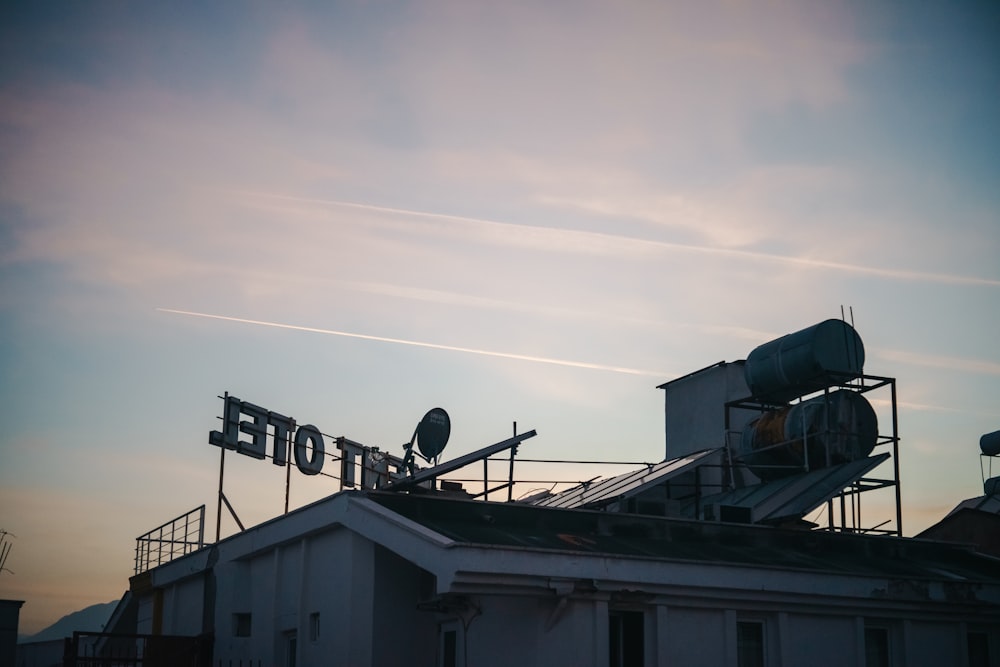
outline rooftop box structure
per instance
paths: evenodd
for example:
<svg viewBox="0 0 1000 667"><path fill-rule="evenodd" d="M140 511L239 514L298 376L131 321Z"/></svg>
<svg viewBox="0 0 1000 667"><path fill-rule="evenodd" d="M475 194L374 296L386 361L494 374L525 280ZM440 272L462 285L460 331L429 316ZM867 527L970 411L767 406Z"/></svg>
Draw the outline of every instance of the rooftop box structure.
<svg viewBox="0 0 1000 667"><path fill-rule="evenodd" d="M759 411L744 409L730 409L727 425L727 403L747 398L750 394L745 378L744 361L727 362L723 361L657 386L664 390L665 436L666 441L665 458L672 459L705 449L727 446L727 429L738 434L749 420L760 415Z"/></svg>

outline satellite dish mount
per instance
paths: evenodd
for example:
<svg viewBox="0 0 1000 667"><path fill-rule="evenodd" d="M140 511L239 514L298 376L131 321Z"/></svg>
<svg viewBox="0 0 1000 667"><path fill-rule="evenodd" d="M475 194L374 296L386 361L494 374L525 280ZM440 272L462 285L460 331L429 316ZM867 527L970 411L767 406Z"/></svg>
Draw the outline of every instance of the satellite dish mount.
<svg viewBox="0 0 1000 667"><path fill-rule="evenodd" d="M410 441L404 445L405 455L403 461L408 474L413 475L414 455L419 456L428 463L437 465L441 454L449 440L451 424L449 415L444 409L437 407L428 411L417 425ZM414 443L417 447L418 452L414 452Z"/></svg>

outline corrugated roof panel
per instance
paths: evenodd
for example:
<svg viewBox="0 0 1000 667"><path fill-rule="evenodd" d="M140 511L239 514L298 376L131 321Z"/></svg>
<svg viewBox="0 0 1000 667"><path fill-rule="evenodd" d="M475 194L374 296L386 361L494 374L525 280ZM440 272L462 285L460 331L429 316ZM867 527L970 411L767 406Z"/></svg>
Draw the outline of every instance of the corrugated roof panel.
<svg viewBox="0 0 1000 667"><path fill-rule="evenodd" d="M746 508L750 510L754 522L772 521L801 518L837 494L889 458L888 452L877 455L745 488L705 497L701 500L702 506L717 505Z"/></svg>

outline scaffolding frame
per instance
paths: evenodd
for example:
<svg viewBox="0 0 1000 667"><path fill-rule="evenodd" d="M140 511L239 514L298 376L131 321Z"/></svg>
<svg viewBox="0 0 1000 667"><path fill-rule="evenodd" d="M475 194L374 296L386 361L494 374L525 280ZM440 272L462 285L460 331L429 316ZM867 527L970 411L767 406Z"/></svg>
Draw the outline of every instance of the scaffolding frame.
<svg viewBox="0 0 1000 667"><path fill-rule="evenodd" d="M884 426L880 421L873 451L886 448L891 448L892 476L888 477L861 476L827 501L827 523L823 530L837 532L871 533L902 536L901 489L899 471L899 446L896 378L864 374L836 376L831 374L831 384L820 392L813 392L797 397L793 403L768 401L750 396L725 403L725 465L729 468L723 477L730 490L737 489L737 468L749 468L740 446L742 430L734 431L731 422L731 411L735 409L757 411L762 414L821 396L829 397L832 391L842 389L864 394L885 389L891 394L888 401L891 414L890 433L883 433ZM885 528L892 519L867 527L863 525L861 497L863 493L892 487L894 492L895 528ZM828 434L832 431L809 434L803 428L802 443L804 461L803 472L809 470L809 436ZM753 453L786 446L795 441L783 441L755 451ZM829 444L824 445L829 464ZM836 517L839 503L839 523Z"/></svg>

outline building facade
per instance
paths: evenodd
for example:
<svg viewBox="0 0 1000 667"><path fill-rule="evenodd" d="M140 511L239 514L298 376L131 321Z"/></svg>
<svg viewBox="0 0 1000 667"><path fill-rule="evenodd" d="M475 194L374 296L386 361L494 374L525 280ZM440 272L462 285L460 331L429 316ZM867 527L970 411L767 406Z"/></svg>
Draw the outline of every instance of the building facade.
<svg viewBox="0 0 1000 667"><path fill-rule="evenodd" d="M342 665L576 665L590 667L672 665L699 666L996 665L1000 636L1000 562L965 547L912 539L822 533L764 527L454 499L432 495L345 491L132 578L131 594L137 602L138 632L212 637L214 664L299 666Z"/></svg>

